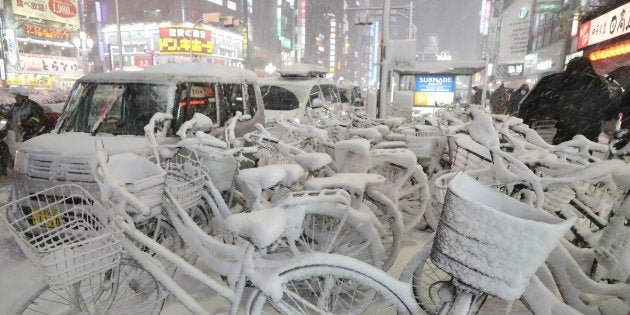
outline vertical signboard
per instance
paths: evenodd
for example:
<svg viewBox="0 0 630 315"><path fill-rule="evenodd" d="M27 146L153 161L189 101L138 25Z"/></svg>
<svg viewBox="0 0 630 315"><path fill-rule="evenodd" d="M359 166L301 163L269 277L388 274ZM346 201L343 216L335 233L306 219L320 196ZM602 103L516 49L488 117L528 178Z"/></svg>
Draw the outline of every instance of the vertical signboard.
<svg viewBox="0 0 630 315"><path fill-rule="evenodd" d="M445 103L449 104L453 102L455 89L455 76L436 76L418 75L416 78L416 83L414 97L414 106L435 106L439 103Z"/></svg>
<svg viewBox="0 0 630 315"><path fill-rule="evenodd" d="M532 0L519 0L505 9L502 14L501 31L499 35L501 45L498 54L498 58L499 62L506 62L508 63L523 60L525 55L527 54L530 28Z"/></svg>

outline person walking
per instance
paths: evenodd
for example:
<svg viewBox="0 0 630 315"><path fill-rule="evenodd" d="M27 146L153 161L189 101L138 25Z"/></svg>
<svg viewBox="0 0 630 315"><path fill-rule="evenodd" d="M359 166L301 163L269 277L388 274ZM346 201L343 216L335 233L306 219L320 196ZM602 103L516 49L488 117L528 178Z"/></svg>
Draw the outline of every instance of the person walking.
<svg viewBox="0 0 630 315"><path fill-rule="evenodd" d="M502 82L499 87L493 93L490 98L490 109L492 114L505 114L506 110L507 104L510 98L510 91L505 87Z"/></svg>
<svg viewBox="0 0 630 315"><path fill-rule="evenodd" d="M530 125L537 120L551 119L556 120L556 133L551 143L556 144L572 139L576 135L581 134L590 140L597 141L605 116L615 105L623 90L618 84L609 81L595 72L589 59L585 57L577 57L568 62L565 71L549 75L542 78L524 98L521 102L517 117L522 118L524 123Z"/></svg>
<svg viewBox="0 0 630 315"><path fill-rule="evenodd" d="M518 113L519 105L520 102L530 90L528 85L526 84L522 84L519 88L512 92L511 96L508 102L506 109L506 114L511 115L515 115Z"/></svg>
<svg viewBox="0 0 630 315"><path fill-rule="evenodd" d="M10 87L10 93L15 97L15 103L8 113L7 118L8 129L14 131L16 135L16 141L19 142L25 141L44 132L45 127L44 120L44 111L41 105L29 98L30 93L26 88L19 86Z"/></svg>

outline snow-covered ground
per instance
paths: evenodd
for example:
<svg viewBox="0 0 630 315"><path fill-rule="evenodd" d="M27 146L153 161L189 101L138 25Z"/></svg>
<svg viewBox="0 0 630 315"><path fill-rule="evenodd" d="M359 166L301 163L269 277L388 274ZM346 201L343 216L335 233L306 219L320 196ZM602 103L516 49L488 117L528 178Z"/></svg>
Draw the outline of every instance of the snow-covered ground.
<svg viewBox="0 0 630 315"><path fill-rule="evenodd" d="M9 314L9 311L14 303L20 303L29 297L35 289L40 287L44 280L37 269L29 262L12 237L4 221L0 220L0 278L2 282L0 289L0 314ZM227 301L199 283L181 274L176 274L176 280L212 314L227 314L229 306ZM396 261L390 272L393 277L397 278L408 261L428 238L428 233L417 231L409 234L402 243L402 248ZM8 200L13 174L10 170L8 176L0 177L0 204L4 204ZM168 303L161 314L170 315L188 314L187 310L175 303ZM197 264L198 268L205 271L210 271L205 265Z"/></svg>

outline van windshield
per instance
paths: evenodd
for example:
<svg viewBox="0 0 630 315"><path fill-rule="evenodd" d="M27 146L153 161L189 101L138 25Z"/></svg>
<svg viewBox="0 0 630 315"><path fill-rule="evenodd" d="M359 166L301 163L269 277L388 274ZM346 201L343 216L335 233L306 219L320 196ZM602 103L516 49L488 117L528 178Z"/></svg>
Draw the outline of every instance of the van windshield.
<svg viewBox="0 0 630 315"><path fill-rule="evenodd" d="M59 132L90 132L109 133L119 135L144 135L144 127L155 112L166 112L168 101L168 86L154 83L109 83L81 82L76 85L64 110Z"/></svg>

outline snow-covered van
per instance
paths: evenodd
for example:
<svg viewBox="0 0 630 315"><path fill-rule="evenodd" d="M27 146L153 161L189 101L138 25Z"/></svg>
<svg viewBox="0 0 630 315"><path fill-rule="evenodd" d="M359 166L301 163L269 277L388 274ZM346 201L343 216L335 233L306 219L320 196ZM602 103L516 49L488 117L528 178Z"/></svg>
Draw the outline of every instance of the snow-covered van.
<svg viewBox="0 0 630 315"><path fill-rule="evenodd" d="M342 111L339 93L333 80L326 78L328 70L322 66L317 65L299 64L281 68L277 76L266 77L259 80L263 96L265 111L265 116L267 124L271 124L280 119L286 119L298 122L306 123L310 120L307 112L307 108L316 109L324 107L331 112L338 112Z"/></svg>
<svg viewBox="0 0 630 315"><path fill-rule="evenodd" d="M211 134L220 137L224 134L224 123L238 111L242 112L245 118L236 125L236 136L254 130L255 123L264 123L262 99L255 73L251 71L206 63L187 64L166 64L156 65L137 72L120 72L89 74L76 81L53 132L30 139L22 144L16 154L14 166L16 175L14 188L22 195L39 191L57 184L72 182L80 184L93 193L98 192L98 186L91 172L90 163L95 157L95 141L97 137L103 140L104 148L111 154L125 152L144 154L150 151L144 135L144 127L155 112L173 113L173 120L166 123L158 132L160 141L166 143L177 141L175 133L182 124L198 112L210 117L215 125Z"/></svg>

